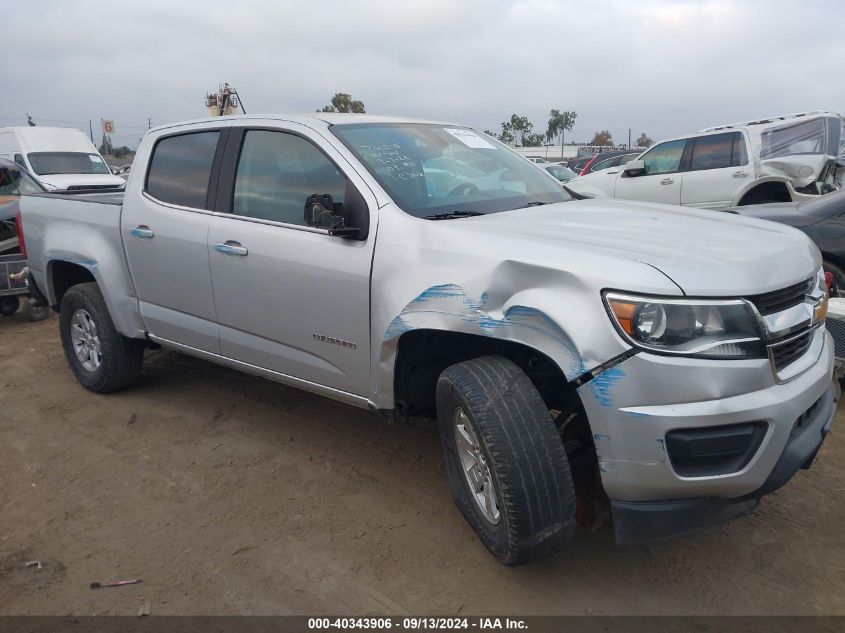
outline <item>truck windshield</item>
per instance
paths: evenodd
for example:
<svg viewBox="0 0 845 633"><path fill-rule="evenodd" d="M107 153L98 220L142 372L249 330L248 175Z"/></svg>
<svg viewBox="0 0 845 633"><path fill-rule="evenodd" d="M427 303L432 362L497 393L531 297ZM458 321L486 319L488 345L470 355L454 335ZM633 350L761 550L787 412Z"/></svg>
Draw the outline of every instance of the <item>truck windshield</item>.
<svg viewBox="0 0 845 633"><path fill-rule="evenodd" d="M37 175L64 174L110 174L110 170L100 156L96 154L77 152L34 152L27 155L32 169Z"/></svg>
<svg viewBox="0 0 845 633"><path fill-rule="evenodd" d="M424 124L378 124L341 124L330 127L333 134L351 150L403 210L417 217L438 219L442 218L492 213L536 205L567 201L572 199L552 177L504 145L487 136L466 128Z"/></svg>

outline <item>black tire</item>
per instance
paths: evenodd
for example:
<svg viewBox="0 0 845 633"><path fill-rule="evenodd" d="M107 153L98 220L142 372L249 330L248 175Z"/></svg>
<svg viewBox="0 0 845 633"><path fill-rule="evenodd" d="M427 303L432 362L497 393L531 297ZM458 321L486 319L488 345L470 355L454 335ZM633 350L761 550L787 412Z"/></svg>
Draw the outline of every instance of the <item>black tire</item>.
<svg viewBox="0 0 845 633"><path fill-rule="evenodd" d="M438 380L436 395L438 421L452 496L460 511L488 550L503 564L512 566L547 557L558 551L573 538L576 525L575 493L569 463L560 436L544 402L531 381L516 364L502 357L485 357L456 364L443 371ZM471 489L462 465L456 437L455 416L461 421L459 408L470 419L484 462L488 466L499 514L497 523L488 519Z"/></svg>
<svg viewBox="0 0 845 633"><path fill-rule="evenodd" d="M87 283L74 286L67 291L62 299L59 320L60 336L67 360L75 376L82 385L91 391L98 393L111 393L124 388L136 381L140 374L143 357L144 341L126 338L117 332L97 283ZM99 366L93 370L85 368L75 352L71 336L71 324L75 313L80 309L86 311L96 327L96 333L100 343L101 360Z"/></svg>
<svg viewBox="0 0 845 633"><path fill-rule="evenodd" d="M845 291L845 270L840 266L828 260L823 260L823 270L826 272L831 272L834 278L835 288L840 292Z"/></svg>
<svg viewBox="0 0 845 633"><path fill-rule="evenodd" d="M44 320L49 317L50 307L46 305L40 306L34 303L32 299L27 301L26 312L27 319L31 322L35 322Z"/></svg>
<svg viewBox="0 0 845 633"><path fill-rule="evenodd" d="M0 315L5 317L14 315L20 307L20 299L15 295L10 295L8 296L0 297Z"/></svg>

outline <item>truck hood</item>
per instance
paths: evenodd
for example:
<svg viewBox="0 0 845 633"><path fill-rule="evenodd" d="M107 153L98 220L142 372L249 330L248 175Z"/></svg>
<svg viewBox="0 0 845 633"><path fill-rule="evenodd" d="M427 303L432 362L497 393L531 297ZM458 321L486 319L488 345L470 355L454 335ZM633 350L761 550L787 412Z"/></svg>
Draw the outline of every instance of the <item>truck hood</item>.
<svg viewBox="0 0 845 633"><path fill-rule="evenodd" d="M677 284L685 294L693 296L728 297L758 294L782 288L810 277L821 264L820 254L811 240L797 230L787 226L722 212L698 210L685 207L609 199L590 199L521 209L479 217L449 221L477 234L489 245L492 241L488 238L495 235L501 245L515 239L525 241L521 248L539 258L549 254L549 249L562 249L567 257L577 257L579 252L597 253L620 259L645 263L659 270ZM608 276L607 287L625 289L625 267L621 266Z"/></svg>
<svg viewBox="0 0 845 633"><path fill-rule="evenodd" d="M71 187L102 187L106 186L117 187L125 187L126 181L117 176L106 174L50 174L36 177L46 188L54 190L65 190Z"/></svg>

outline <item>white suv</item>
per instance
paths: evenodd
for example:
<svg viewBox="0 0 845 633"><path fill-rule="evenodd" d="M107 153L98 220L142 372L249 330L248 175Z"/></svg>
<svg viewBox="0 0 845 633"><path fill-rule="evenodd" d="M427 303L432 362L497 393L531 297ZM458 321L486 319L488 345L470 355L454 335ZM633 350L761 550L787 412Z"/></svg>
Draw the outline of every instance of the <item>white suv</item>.
<svg viewBox="0 0 845 633"><path fill-rule="evenodd" d="M845 120L840 115L826 112L811 112L710 128L695 134L663 141L654 145L635 160L618 167L592 173L568 182L567 186L579 194L595 197L611 197L707 208L714 208L771 202L798 201L839 189L845 170Z"/></svg>

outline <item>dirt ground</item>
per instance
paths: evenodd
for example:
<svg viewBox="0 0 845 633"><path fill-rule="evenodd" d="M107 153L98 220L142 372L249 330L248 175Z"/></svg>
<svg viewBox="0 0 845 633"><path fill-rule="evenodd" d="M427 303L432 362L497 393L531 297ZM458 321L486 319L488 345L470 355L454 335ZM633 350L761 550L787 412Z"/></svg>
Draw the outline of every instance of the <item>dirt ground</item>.
<svg viewBox="0 0 845 633"><path fill-rule="evenodd" d="M56 317L33 325L20 314L0 320L0 614L136 614L142 595L155 615L175 614L845 614L845 422L840 415L814 467L765 500L753 516L690 537L646 546L616 546L609 529L580 534L572 549L554 560L513 569L501 566L488 555L451 503L434 425L390 423L375 415L166 351L150 352L140 386L116 395L98 396L81 389L68 370L58 340ZM144 584L91 591L89 582L141 578ZM24 567L29 560L40 560L42 569Z"/></svg>

